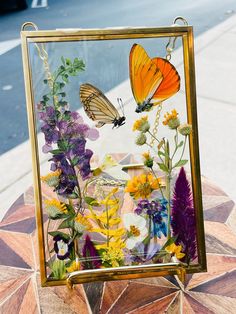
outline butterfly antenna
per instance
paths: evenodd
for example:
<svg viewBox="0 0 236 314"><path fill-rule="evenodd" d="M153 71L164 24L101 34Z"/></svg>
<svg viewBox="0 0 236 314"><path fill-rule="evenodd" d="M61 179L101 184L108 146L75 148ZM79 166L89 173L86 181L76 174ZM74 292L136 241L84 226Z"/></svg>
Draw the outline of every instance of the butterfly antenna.
<svg viewBox="0 0 236 314"><path fill-rule="evenodd" d="M124 116L125 116L124 111L124 106L123 102L121 98L117 98L117 101L119 105L119 107L123 115Z"/></svg>

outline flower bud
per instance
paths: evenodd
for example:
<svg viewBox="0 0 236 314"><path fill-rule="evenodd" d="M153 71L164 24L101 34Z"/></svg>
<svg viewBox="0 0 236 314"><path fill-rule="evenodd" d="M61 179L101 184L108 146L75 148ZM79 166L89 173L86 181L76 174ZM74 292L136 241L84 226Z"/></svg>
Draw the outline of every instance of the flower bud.
<svg viewBox="0 0 236 314"><path fill-rule="evenodd" d="M147 139L146 135L144 133L140 133L136 139L135 143L140 146L144 145L146 143Z"/></svg>
<svg viewBox="0 0 236 314"><path fill-rule="evenodd" d="M191 134L192 129L192 125L185 123L186 124L181 124L178 128L178 132L182 135L186 136Z"/></svg>

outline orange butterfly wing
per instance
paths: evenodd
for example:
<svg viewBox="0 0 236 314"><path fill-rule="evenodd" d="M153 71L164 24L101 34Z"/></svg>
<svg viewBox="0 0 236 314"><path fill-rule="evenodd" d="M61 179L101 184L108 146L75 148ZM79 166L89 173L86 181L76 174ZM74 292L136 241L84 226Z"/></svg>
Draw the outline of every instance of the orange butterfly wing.
<svg viewBox="0 0 236 314"><path fill-rule="evenodd" d="M132 91L137 104L140 105L144 102L149 101L153 96L153 95L160 85L163 79L163 76L160 70L157 66L155 61L150 58L142 46L137 44L134 44L131 49L130 54L129 60L130 74L130 79Z"/></svg>
<svg viewBox="0 0 236 314"><path fill-rule="evenodd" d="M179 91L180 87L180 77L177 71L173 65L168 61L166 59L160 58L153 58L152 61L157 67L163 75L163 79L161 83L156 90L152 98L151 104L152 103L157 103L163 101L167 99Z"/></svg>

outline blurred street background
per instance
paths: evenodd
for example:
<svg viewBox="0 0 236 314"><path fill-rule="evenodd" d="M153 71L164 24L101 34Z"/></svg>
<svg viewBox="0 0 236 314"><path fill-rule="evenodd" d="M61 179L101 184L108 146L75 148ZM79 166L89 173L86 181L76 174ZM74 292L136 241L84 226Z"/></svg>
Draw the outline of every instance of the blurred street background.
<svg viewBox="0 0 236 314"><path fill-rule="evenodd" d="M183 16L194 29L195 43L196 85L201 167L202 175L207 177L220 187L230 196L232 200L236 200L235 180L236 176L236 134L235 130L236 112L236 64L235 60L236 50L236 0L202 0L196 1L174 0L119 0L115 1L103 0L26 0L27 8L23 10L12 9L7 11L1 11L2 4L19 3L25 0L0 0L0 109L0 196L1 200L0 219L11 205L32 183L32 171L30 147L28 140L28 131L20 41L20 31L23 23L29 21L34 22L40 30L51 30L59 28L104 28L126 26L170 26L176 16ZM104 69L102 84L99 88L107 94L108 98L115 95L114 90L130 91L127 66L126 62L126 69L120 68L118 72L113 75L113 81L109 81L111 69L107 65ZM182 66L178 61L183 59L181 49L174 51L178 72ZM114 50L113 57L121 60L124 53L121 48L108 47ZM99 45L95 45L94 51L98 56L104 51ZM114 140L108 136L107 146L112 148ZM42 82L43 73L37 73L37 82ZM164 48L162 52L157 50L158 56L165 56ZM181 89L177 96L183 97L184 93ZM102 55L99 60L110 62ZM109 132L109 128L104 127L102 132ZM115 146L122 143L122 136ZM150 47L154 54L156 47ZM128 126L128 120L123 130ZM222 201L228 201L226 196ZM96 71L96 64L92 70ZM134 112L133 108L126 108ZM78 108L71 106L73 110Z"/></svg>
<svg viewBox="0 0 236 314"><path fill-rule="evenodd" d="M27 21L33 21L41 30L61 28L97 28L123 26L163 26L170 25L175 17L179 15L185 17L190 25L194 25L195 36L199 35L231 16L236 10L236 0L201 0L197 1L175 0L167 0L163 1L157 0L121 0L117 1L101 0L69 0L65 1L61 0L27 0L28 8L24 10L11 10L0 13L0 67L1 71L0 78L0 104L1 108L0 121L0 154L4 153L28 139L28 131L25 100L22 63L21 57L20 36L21 25ZM117 85L127 78L121 75L117 75ZM110 86L104 86L103 91L105 92L110 89ZM115 52L119 55L119 51Z"/></svg>

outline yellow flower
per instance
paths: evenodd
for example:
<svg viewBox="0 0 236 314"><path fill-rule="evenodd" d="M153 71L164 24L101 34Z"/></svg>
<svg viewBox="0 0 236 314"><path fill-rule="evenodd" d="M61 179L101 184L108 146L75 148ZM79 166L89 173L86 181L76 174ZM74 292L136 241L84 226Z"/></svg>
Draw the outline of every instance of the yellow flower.
<svg viewBox="0 0 236 314"><path fill-rule="evenodd" d="M129 192L131 196L132 196L136 199L142 198L144 199L149 197L153 191L159 189L160 181L161 180L156 178L151 174L142 174L138 176L135 176L130 180L127 183L127 185L125 189L125 192Z"/></svg>
<svg viewBox="0 0 236 314"><path fill-rule="evenodd" d="M55 218L57 216L61 214L67 214L68 212L66 205L66 204L60 202L60 201L56 199L52 199L50 200L45 200L44 202L46 210L51 218Z"/></svg>
<svg viewBox="0 0 236 314"><path fill-rule="evenodd" d="M153 158L151 157L149 152L144 152L142 155L144 159L144 165L147 167L152 168L153 166Z"/></svg>
<svg viewBox="0 0 236 314"><path fill-rule="evenodd" d="M181 245L177 245L174 243L172 243L172 244L166 247L165 250L169 253L176 256L177 259L180 259L184 257L185 255L185 253L181 253L182 247Z"/></svg>
<svg viewBox="0 0 236 314"><path fill-rule="evenodd" d="M176 129L180 124L178 117L178 113L174 108L171 112L171 113L166 112L166 114L164 116L165 120L163 122L164 125L168 125L170 129Z"/></svg>
<svg viewBox="0 0 236 314"><path fill-rule="evenodd" d="M120 240L116 241L114 241L109 243L109 246L106 247L105 250L102 255L102 261L103 263L107 263L111 265L111 267L119 267L124 258L124 254L122 250L123 246L124 248L124 243ZM97 249L97 246L96 247Z"/></svg>
<svg viewBox="0 0 236 314"><path fill-rule="evenodd" d="M191 134L192 130L192 125L191 125L187 123L183 124L182 124L178 127L178 131L181 135L186 136Z"/></svg>
<svg viewBox="0 0 236 314"><path fill-rule="evenodd" d="M78 213L78 214L75 218L75 223L74 227L77 232L82 233L86 230L89 231L91 230L92 226L88 219L88 217L86 217L80 213Z"/></svg>
<svg viewBox="0 0 236 314"><path fill-rule="evenodd" d="M53 187L57 186L59 183L59 178L61 174L61 170L57 170L55 171L50 173L45 176L41 176L41 180L46 183L49 185L47 186Z"/></svg>
<svg viewBox="0 0 236 314"><path fill-rule="evenodd" d="M141 119L136 120L134 124L133 125L133 131L136 131L137 130L145 133L146 132L150 129L150 125L148 121L148 116L144 116L140 118Z"/></svg>
<svg viewBox="0 0 236 314"><path fill-rule="evenodd" d="M69 267L66 267L66 271L69 273L80 270L80 264L78 260L74 260Z"/></svg>

